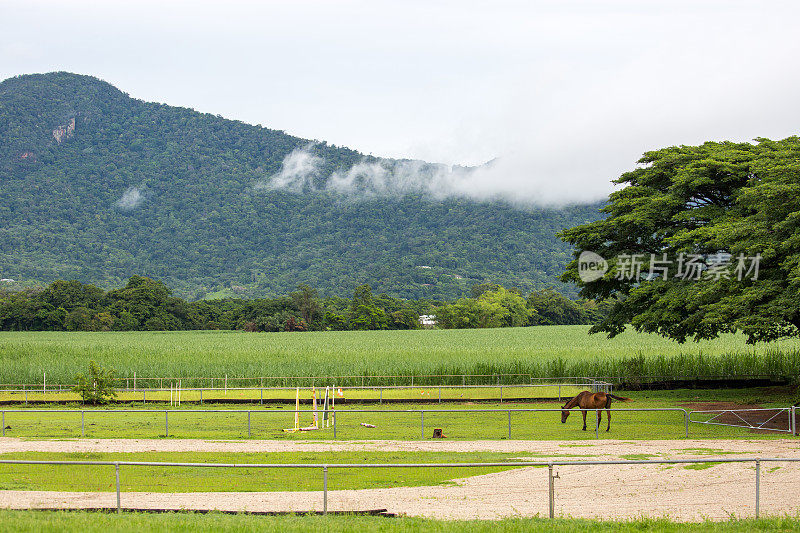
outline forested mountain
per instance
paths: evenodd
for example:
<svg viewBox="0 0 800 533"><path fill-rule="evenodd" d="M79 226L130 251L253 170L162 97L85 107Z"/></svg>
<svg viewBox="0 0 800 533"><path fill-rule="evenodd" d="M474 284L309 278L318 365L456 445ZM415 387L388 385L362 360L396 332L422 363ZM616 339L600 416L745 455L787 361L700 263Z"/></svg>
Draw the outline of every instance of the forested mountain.
<svg viewBox="0 0 800 533"><path fill-rule="evenodd" d="M191 299L218 296L256 296L285 294L304 282L329 295L349 295L360 284L369 283L375 292L410 298L454 298L467 293L473 284L488 280L527 292L549 286L570 290L557 280L569 258L570 248L555 237L557 231L599 218L596 206L573 206L561 209L518 208L503 202L437 198L414 190L400 195L341 196L323 187L331 175L374 160L352 150L290 136L285 133L191 110L137 100L96 78L65 73L17 76L0 82L0 278L43 282L71 278L107 288L122 286L132 274L161 279L179 295ZM306 148L317 168L297 186L275 188L270 185L291 153Z"/></svg>

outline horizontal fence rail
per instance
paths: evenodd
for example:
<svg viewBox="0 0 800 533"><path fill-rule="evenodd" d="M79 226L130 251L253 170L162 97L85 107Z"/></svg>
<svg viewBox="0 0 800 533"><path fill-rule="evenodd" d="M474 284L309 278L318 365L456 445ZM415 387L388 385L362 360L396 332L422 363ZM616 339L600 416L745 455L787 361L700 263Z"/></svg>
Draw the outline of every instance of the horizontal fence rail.
<svg viewBox="0 0 800 533"><path fill-rule="evenodd" d="M378 385L352 386L322 385L315 388L321 391L327 387L334 391L342 391L342 399L353 393L352 401L384 403L384 392L392 393L395 398L387 398L387 401L425 402L471 400L515 400L538 399L559 399L573 397L578 389L589 389L593 392L613 392L613 384L595 381L577 382L558 382L554 381L528 384L452 385L445 384L433 385ZM261 403L294 399L294 390L300 389L306 394L312 387L265 386L261 387L186 387L177 382L168 382L165 388L155 388L139 387L135 389L117 388L111 389L117 394L126 398L112 400L116 402L172 402L172 398L153 396L159 393L181 394L196 393L194 398L181 398L183 402L200 402L208 401L223 402L228 401ZM1 403L63 403L71 401L80 402L79 396L69 388L65 389L53 387L47 390L37 389L0 389L0 394L7 394ZM443 397L442 391L477 391L475 395L465 397ZM427 392L428 398L409 394L403 397L402 393L413 391ZM70 400L57 397L66 394L70 394L75 398ZM228 392L239 393L237 397L227 397ZM377 394L375 398L362 395L370 393ZM300 400L304 403L311 401L309 397ZM546 390L546 397L536 391ZM431 391L436 391L436 396L430 397ZM210 396L224 394L224 398Z"/></svg>
<svg viewBox="0 0 800 533"><path fill-rule="evenodd" d="M165 437L169 437L169 414L194 415L204 413L223 413L233 415L246 415L248 438L252 437L252 415L285 415L292 413L311 415L315 414L314 410L276 409L243 410L237 409L193 409L189 410L169 409L115 409L111 410L39 409L3 409L2 414L2 436L6 434L6 413L37 413L58 414L69 413L81 415L81 436L85 437L85 419L87 414L96 415L113 415L119 413L144 413L164 415ZM319 410L315 413L322 419L326 412L332 419L333 438L337 438L337 419L344 415L348 416L361 413L386 414L407 414L420 416L420 438L425 439L425 413L502 413L508 415L508 438L512 438L512 414L521 413L562 413L562 408L519 408L517 409L361 409ZM688 439L690 418L689 411L683 408L611 408L610 412L665 412L681 413L684 429L684 436ZM595 436L599 439L600 429L599 417L595 417ZM591 413L602 411L597 409L580 409L576 408L569 411Z"/></svg>
<svg viewBox="0 0 800 533"><path fill-rule="evenodd" d="M307 376L190 376L138 376L134 373L114 379L125 389L162 388L169 382L183 380L187 385L221 387L227 381L233 386L263 386L308 387L333 382L341 386L418 385L459 384L464 385L497 384L510 385L541 382L595 381L599 383L644 383L664 381L770 380L782 380L794 374L789 371L770 373L758 373L730 371L716 374L681 373L661 374L629 374L582 376L562 376L555 374L545 376L540 373L434 374L383 374ZM0 383L0 389L35 390L49 390L73 387L75 383L53 380L44 373L42 381L32 381Z"/></svg>
<svg viewBox="0 0 800 533"><path fill-rule="evenodd" d="M134 375L114 378L120 390L169 389L169 383L185 382L187 386L207 388L231 388L235 387L252 388L283 387L287 388L321 386L335 384L342 387L390 386L395 385L408 387L442 385L514 385L546 383L609 385L608 382L598 378L583 376L566 376L542 377L526 374L495 373L491 374L413 374L302 376L255 376L251 377L227 376L204 377L200 376L174 376L152 377ZM0 389L7 390L52 391L72 388L76 384L49 381L45 372L42 382L32 383L0 383Z"/></svg>
<svg viewBox="0 0 800 533"><path fill-rule="evenodd" d="M698 410L690 412L690 422L700 424L715 425L781 432L796 434L796 406L789 407L734 409ZM782 414L786 414L787 420L787 427L768 427L770 423L777 424L776 419ZM763 413L766 417L762 420L752 420L741 416L748 413ZM708 418L698 419L698 414L701 418L704 414Z"/></svg>
<svg viewBox="0 0 800 533"><path fill-rule="evenodd" d="M235 468L276 469L320 469L323 475L323 514L327 515L328 503L328 478L330 470L341 469L425 468L528 467L548 467L548 506L550 519L555 517L555 510L554 467L564 466L639 465L733 463L753 463L755 467L754 494L756 519L760 517L760 505L761 463L800 462L800 458L734 458L722 457L721 458L687 459L604 460L558 461L479 462L461 463L318 463L314 464L264 463L201 463L122 461L91 461L27 460L0 460L0 464L23 465L84 466L111 466L115 467L116 509L119 514L122 510L120 482L120 467L170 467L193 468ZM742 483L739 478L736 483Z"/></svg>

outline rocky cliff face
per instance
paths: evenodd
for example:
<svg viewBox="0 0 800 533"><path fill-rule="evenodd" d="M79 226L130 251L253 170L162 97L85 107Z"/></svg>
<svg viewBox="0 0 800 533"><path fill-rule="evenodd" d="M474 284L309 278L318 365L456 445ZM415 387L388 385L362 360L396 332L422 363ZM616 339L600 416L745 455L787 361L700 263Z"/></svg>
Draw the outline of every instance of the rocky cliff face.
<svg viewBox="0 0 800 533"><path fill-rule="evenodd" d="M59 144L66 139L74 135L76 122L73 116L66 125L61 125L54 129L52 133L55 141Z"/></svg>

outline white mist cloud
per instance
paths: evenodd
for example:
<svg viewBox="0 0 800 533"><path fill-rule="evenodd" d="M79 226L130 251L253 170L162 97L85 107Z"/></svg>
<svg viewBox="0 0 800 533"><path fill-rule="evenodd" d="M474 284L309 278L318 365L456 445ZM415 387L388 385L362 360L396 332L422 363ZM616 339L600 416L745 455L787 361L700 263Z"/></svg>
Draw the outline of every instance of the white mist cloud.
<svg viewBox="0 0 800 533"><path fill-rule="evenodd" d="M116 206L124 210L132 210L139 206L145 199L141 189L138 187L129 187L115 203Z"/></svg>
<svg viewBox="0 0 800 533"><path fill-rule="evenodd" d="M324 160L311 152L313 145L308 146L294 150L283 159L281 171L271 176L266 180L256 183L255 189L284 189L296 192L302 192L314 188L313 178L319 173L319 168Z"/></svg>
<svg viewBox="0 0 800 533"><path fill-rule="evenodd" d="M466 167L437 164L416 160L364 159L348 169L334 172L324 180L324 186L316 188L312 179L317 177L324 159L312 153L312 145L294 151L285 157L281 171L256 185L256 189L281 189L299 193L308 191L327 192L355 199L382 197L398 197L412 193L422 193L436 199L456 197L479 201L501 200L520 205L562 205L568 203L585 203L599 200L607 196L607 186L574 188L564 176L573 169L556 166L541 170L555 177L542 184L526 179L525 171L518 167L519 161L512 159L499 159L477 167ZM536 162L527 162L524 168L529 169Z"/></svg>

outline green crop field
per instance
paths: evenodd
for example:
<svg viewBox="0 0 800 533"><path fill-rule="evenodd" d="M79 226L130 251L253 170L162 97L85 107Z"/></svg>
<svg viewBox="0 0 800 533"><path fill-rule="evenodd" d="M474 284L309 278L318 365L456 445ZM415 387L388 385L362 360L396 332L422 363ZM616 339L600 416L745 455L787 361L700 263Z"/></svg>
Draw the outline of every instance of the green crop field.
<svg viewBox="0 0 800 533"><path fill-rule="evenodd" d="M284 333L250 333L227 331L173 332L108 332L86 333L52 332L0 332L0 383L41 383L46 372L48 384L69 384L91 359L116 370L119 377L149 377L182 378L184 388L202 383L189 378L229 376L231 387L237 377L406 375L445 374L529 374L534 377L659 375L664 376L770 375L779 376L793 375L800 366L800 339L748 346L741 335L725 335L713 341L679 344L654 335L627 332L613 339L587 334L588 326L542 326L538 327L473 330L440 330ZM275 379L265 385L292 385L296 381ZM360 384L361 380L339 379L337 385ZM396 383L396 379L371 379L372 384ZM141 386L152 386L156 383L139 381ZM443 382L439 377L429 383Z"/></svg>

